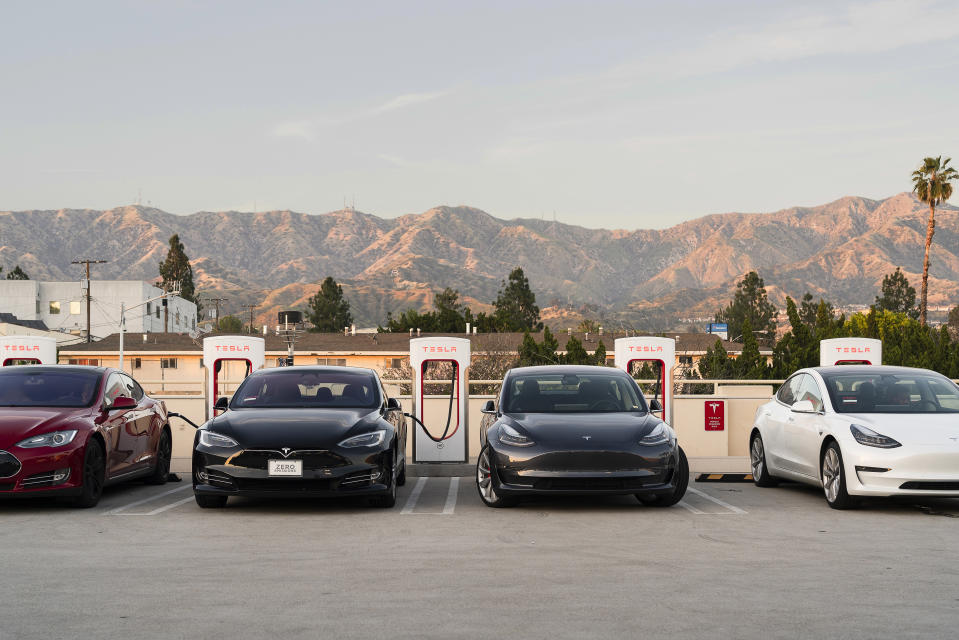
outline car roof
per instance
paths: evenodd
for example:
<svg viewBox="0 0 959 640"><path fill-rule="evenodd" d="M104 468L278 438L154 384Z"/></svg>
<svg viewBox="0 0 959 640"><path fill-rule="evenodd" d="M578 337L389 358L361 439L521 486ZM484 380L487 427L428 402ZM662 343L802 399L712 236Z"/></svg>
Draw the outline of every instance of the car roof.
<svg viewBox="0 0 959 640"><path fill-rule="evenodd" d="M625 375L624 371L620 369L612 367L581 365L542 365L538 366L519 367L511 369L508 373L509 375L518 374L559 374L620 373Z"/></svg>
<svg viewBox="0 0 959 640"><path fill-rule="evenodd" d="M815 367L810 369L822 375L847 374L861 375L878 374L910 374L914 375L918 373L942 375L934 371L928 369L886 365L834 365L823 367Z"/></svg>
<svg viewBox="0 0 959 640"><path fill-rule="evenodd" d="M60 371L65 369L91 371L95 371L101 374L107 371L107 367L98 366L59 364L51 365L21 365L4 367L0 367L2 371L11 370L46 371Z"/></svg>
<svg viewBox="0 0 959 640"><path fill-rule="evenodd" d="M375 375L377 374L373 369L365 367L326 365L295 365L290 366L262 368L251 373L250 375L261 375L268 372L285 371L299 371L355 373L360 372Z"/></svg>

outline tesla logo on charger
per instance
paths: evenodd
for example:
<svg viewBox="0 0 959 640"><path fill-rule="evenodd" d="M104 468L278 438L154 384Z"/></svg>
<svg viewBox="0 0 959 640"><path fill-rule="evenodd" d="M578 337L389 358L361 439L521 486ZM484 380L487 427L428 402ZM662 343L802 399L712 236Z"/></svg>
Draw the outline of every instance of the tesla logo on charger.
<svg viewBox="0 0 959 640"><path fill-rule="evenodd" d="M859 347L851 346L849 347L833 347L837 353L871 353L871 347Z"/></svg>
<svg viewBox="0 0 959 640"><path fill-rule="evenodd" d="M425 353L457 353L457 347L453 346L423 346L422 348Z"/></svg>
<svg viewBox="0 0 959 640"><path fill-rule="evenodd" d="M23 352L40 351L39 345L4 345L4 351Z"/></svg>
<svg viewBox="0 0 959 640"><path fill-rule="evenodd" d="M657 346L641 345L639 346L628 346L628 350L631 352L641 352L645 353L660 352L664 351L662 346Z"/></svg>
<svg viewBox="0 0 959 640"><path fill-rule="evenodd" d="M250 351L250 345L216 345L215 347L216 351L237 352L246 352Z"/></svg>

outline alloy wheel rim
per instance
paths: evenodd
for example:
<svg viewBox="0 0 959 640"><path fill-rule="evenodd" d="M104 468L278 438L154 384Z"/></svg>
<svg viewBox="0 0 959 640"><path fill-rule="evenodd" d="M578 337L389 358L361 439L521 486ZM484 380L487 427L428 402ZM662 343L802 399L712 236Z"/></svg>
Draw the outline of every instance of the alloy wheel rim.
<svg viewBox="0 0 959 640"><path fill-rule="evenodd" d="M751 467L754 479L756 480L761 479L763 467L763 448L760 440L758 437L753 439L751 450Z"/></svg>
<svg viewBox="0 0 959 640"><path fill-rule="evenodd" d="M491 469L488 452L484 450L479 459L477 466L477 482L481 496L486 502L496 502L497 497L493 488Z"/></svg>
<svg viewBox="0 0 959 640"><path fill-rule="evenodd" d="M830 448L826 452L823 459L822 476L824 491L827 499L831 502L835 501L838 495L841 478L841 469L839 463L838 457L834 449Z"/></svg>
<svg viewBox="0 0 959 640"><path fill-rule="evenodd" d="M94 495L98 495L102 487L100 475L100 462L101 456L99 450L95 448L93 453L87 460L84 469L84 482L91 490ZM97 445L90 445L95 447Z"/></svg>
<svg viewBox="0 0 959 640"><path fill-rule="evenodd" d="M159 449L158 454L160 461L161 469L168 473L171 459L172 449L172 441L168 436L164 436Z"/></svg>

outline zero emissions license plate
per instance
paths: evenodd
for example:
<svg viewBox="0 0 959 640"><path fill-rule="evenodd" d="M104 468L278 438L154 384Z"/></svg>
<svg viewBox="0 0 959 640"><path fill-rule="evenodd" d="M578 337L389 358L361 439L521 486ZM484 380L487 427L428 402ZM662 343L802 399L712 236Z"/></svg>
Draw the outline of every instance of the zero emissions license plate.
<svg viewBox="0 0 959 640"><path fill-rule="evenodd" d="M303 464L302 460L292 460L285 459L281 460L268 460L268 470L269 476L284 476L301 477L303 474Z"/></svg>

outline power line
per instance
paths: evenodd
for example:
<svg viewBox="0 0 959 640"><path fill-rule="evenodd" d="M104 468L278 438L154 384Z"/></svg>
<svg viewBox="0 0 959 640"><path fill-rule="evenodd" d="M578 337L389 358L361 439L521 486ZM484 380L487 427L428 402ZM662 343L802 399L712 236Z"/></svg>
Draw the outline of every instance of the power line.
<svg viewBox="0 0 959 640"><path fill-rule="evenodd" d="M92 264L102 264L107 262L106 260L98 259L78 259L71 262L71 264L84 264L86 269L86 320L87 330L86 343L92 343L92 337L90 333L90 303L91 297L90 293L91 289L90 266Z"/></svg>
<svg viewBox="0 0 959 640"><path fill-rule="evenodd" d="M220 303L229 300L226 298L220 298L204 298L205 301L214 303L215 307L215 313L216 321L215 326L219 329L220 311Z"/></svg>
<svg viewBox="0 0 959 640"><path fill-rule="evenodd" d="M248 304L246 305L242 305L243 308L249 309L250 319L249 327L250 329L250 333L253 334L255 333L253 322L254 322L254 310L260 305L252 304Z"/></svg>

